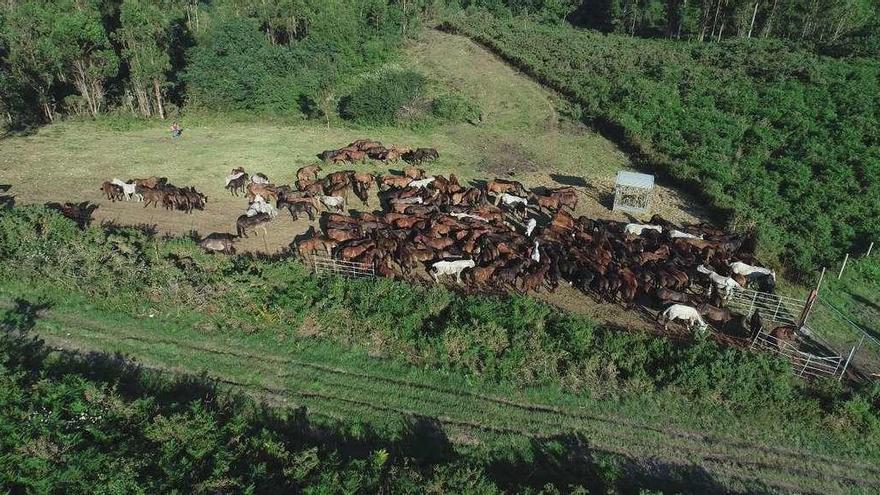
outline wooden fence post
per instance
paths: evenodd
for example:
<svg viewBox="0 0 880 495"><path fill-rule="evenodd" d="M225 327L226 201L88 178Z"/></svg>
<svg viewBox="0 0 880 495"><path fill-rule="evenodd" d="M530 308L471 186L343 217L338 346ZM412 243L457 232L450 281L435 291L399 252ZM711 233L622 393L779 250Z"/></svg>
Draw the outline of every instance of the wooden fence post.
<svg viewBox="0 0 880 495"><path fill-rule="evenodd" d="M856 349L856 345L855 347L854 345L848 357L838 380L839 381L841 381L850 363Z"/></svg>
<svg viewBox="0 0 880 495"><path fill-rule="evenodd" d="M848 261L849 255L849 253L848 252L845 256L845 258L841 267L838 275L838 279L840 279L841 278Z"/></svg>

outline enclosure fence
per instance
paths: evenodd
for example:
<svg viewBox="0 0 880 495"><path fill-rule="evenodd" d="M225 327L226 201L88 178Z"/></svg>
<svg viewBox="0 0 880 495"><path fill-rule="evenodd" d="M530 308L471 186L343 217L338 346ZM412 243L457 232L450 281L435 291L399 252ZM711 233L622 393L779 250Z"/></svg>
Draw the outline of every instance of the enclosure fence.
<svg viewBox="0 0 880 495"><path fill-rule="evenodd" d="M750 348L776 353L785 358L791 363L793 372L802 377L812 377L816 378L827 377L839 377L845 372L846 362L842 356L821 356L807 352L800 351L789 342L780 340L766 332L759 332L755 337Z"/></svg>
<svg viewBox="0 0 880 495"><path fill-rule="evenodd" d="M796 327L802 337L803 349L799 349L789 342L780 340L767 332L763 331L757 333L750 344L750 349L776 353L791 362L793 373L803 377L843 377L855 348L835 344L824 337L828 332L824 324L811 328L804 319L809 305L811 315L820 304L809 298L803 299L741 288L734 290L727 304L730 309L748 317L758 312L762 321L771 327L784 326ZM818 328L822 332L817 332L812 328Z"/></svg>
<svg viewBox="0 0 880 495"><path fill-rule="evenodd" d="M313 255L308 258L307 263L311 266L312 270L316 275L329 274L352 278L375 278L376 274L374 266L369 264L345 261L323 256Z"/></svg>
<svg viewBox="0 0 880 495"><path fill-rule="evenodd" d="M727 303L728 307L732 310L749 317L757 310L762 320L780 325L792 325L797 326L798 320L805 306L805 300L748 289L735 289Z"/></svg>

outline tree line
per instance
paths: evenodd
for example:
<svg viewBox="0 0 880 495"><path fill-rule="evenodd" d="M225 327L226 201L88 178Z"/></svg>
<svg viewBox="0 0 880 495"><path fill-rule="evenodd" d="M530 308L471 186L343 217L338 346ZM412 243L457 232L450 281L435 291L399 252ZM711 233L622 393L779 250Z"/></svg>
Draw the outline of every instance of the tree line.
<svg viewBox="0 0 880 495"><path fill-rule="evenodd" d="M694 39L703 42L735 37L744 38L780 38L834 46L846 43L863 45L866 38L870 38L874 54L880 44L877 34L880 23L877 0L465 0L464 4L486 9L497 15L531 15L545 21L569 21L574 25L633 35Z"/></svg>
<svg viewBox="0 0 880 495"><path fill-rule="evenodd" d="M321 106L341 78L387 59L400 40L418 30L417 16L426 9L424 3L388 0L283 0L271 2L258 0L60 0L8 0L0 4L0 108L8 124L49 124L63 114L93 117L115 109L146 117L162 117L184 105L215 110L242 110L302 114Z"/></svg>
<svg viewBox="0 0 880 495"><path fill-rule="evenodd" d="M880 164L878 160L880 116L880 66L875 59L822 57L783 40L732 40L721 43L705 43L641 39L537 23L522 18L503 20L483 14L452 19L450 27L482 42L542 82L564 93L577 104L574 114L607 130L619 143L632 149L645 166L667 175L723 212L731 229L757 231L762 259L788 267L792 275L806 275L839 259L855 245L865 246L880 235Z"/></svg>

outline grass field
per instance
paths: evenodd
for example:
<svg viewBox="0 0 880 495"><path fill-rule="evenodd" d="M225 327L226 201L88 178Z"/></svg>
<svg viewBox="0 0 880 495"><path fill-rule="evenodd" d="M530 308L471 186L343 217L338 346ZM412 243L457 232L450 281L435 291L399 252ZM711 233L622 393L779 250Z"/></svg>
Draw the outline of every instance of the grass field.
<svg viewBox="0 0 880 495"><path fill-rule="evenodd" d="M391 128L363 130L335 123L328 129L319 122L283 125L196 116L182 119L185 130L182 140L172 140L164 124L154 123L130 130L116 130L107 122L66 122L42 128L30 136L0 138L0 183L12 184L17 200L27 202L94 200L102 206L95 215L100 220L155 224L162 231L233 231L235 217L244 209L244 200L230 197L223 189L223 178L233 167L244 166L250 173L261 171L277 183L292 183L297 168L316 161L315 154L367 136L389 144L436 147L442 157L428 168L434 173L455 173L465 179L482 179L505 175L510 171L527 184L552 186L573 176L584 183L583 211L594 216L612 216L607 206L616 170L629 168L627 156L602 137L577 124L561 122L556 114L554 96L467 39L428 30L421 41L407 49L404 62L421 70L446 87L462 91L479 103L484 112L484 123L478 126L463 123L413 130ZM113 203L102 200L98 190L101 182L115 177L124 178L166 175L174 185L194 185L210 197L207 210L190 215L141 209L141 205ZM692 219L690 207L675 192L661 187L656 198L660 213L676 219ZM300 229L278 224L268 242L271 251L286 245ZM388 165L369 163L359 168L388 174ZM262 240L244 248L266 250Z"/></svg>

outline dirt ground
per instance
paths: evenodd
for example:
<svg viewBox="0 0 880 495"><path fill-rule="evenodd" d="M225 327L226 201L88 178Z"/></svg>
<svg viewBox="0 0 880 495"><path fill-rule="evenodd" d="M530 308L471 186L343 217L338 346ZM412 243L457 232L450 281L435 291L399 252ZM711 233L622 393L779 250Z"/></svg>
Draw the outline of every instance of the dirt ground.
<svg viewBox="0 0 880 495"><path fill-rule="evenodd" d="M90 201L99 205L94 215L94 224L147 225L160 233L176 235L193 233L202 236L215 232L235 233L235 219L247 209L247 198L233 196L223 189L225 171L205 178L211 180L196 184L176 183L180 187L193 185L208 196L208 203L203 211L196 210L189 214L179 211L168 211L160 207L145 207L143 203L123 201L112 202L106 199L98 189L98 179L74 181L61 191L44 191L29 187L13 187L7 194L15 194L18 202L74 201ZM563 284L555 293L542 292L534 295L540 299L572 312L589 316L600 323L652 332L657 332L653 313L637 307L629 310L621 305L600 302L576 289ZM514 176L529 187L558 187L562 185L572 185L582 193L575 214L596 218L624 221L638 220L626 214L610 211L614 181L611 177L607 181L587 180L580 177L551 175L534 172ZM236 247L240 252L263 253L273 255L281 254L289 247L294 237L306 231L311 224L318 228L317 221L311 222L303 215L295 222L286 211L280 211L278 217L268 224L265 235L261 229L238 241ZM699 222L699 218L684 209L685 200L674 191L658 186L654 194L652 211L676 222ZM349 211L375 211L379 204L376 186L371 193L370 207L363 205L352 193L349 197ZM284 177L269 177L274 183L288 184L293 181L295 169ZM449 175L447 171L425 164L429 174ZM375 164L355 166L359 169L383 170ZM322 174L346 168L327 166ZM398 169L393 166L383 168L386 172Z"/></svg>

